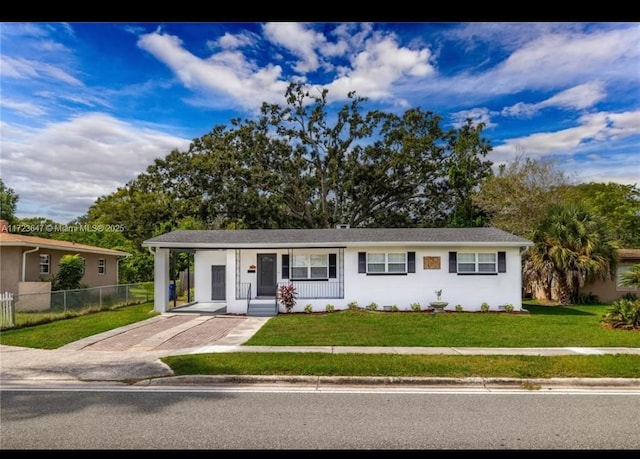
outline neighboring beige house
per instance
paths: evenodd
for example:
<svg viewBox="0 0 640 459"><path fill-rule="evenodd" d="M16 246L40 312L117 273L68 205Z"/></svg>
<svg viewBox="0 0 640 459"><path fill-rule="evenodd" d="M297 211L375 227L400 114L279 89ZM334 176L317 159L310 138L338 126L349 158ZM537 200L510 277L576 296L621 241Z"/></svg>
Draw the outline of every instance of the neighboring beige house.
<svg viewBox="0 0 640 459"><path fill-rule="evenodd" d="M619 299L627 294L632 293L640 297L640 289L629 287L622 287L620 284L622 274L630 269L634 264L640 264L640 249L619 249L619 261L615 278L604 281L593 282L586 285L582 288L582 292L587 294L591 293L597 296L601 302L611 302Z"/></svg>
<svg viewBox="0 0 640 459"><path fill-rule="evenodd" d="M70 242L10 233L8 224L4 220L0 220L0 293L9 292L14 294L35 293L40 293L45 284L50 287L50 282L56 277L60 260L64 255L73 255L77 254L83 257L85 261L85 273L80 283L90 287L118 285L118 260L122 257L129 255L125 252L81 244Z"/></svg>

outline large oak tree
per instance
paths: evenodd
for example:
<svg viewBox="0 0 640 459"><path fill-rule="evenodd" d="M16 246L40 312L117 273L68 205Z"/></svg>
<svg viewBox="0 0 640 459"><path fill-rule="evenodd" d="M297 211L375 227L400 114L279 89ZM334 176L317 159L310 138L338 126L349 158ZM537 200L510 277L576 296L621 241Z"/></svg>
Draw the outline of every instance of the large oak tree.
<svg viewBox="0 0 640 459"><path fill-rule="evenodd" d="M443 129L441 117L414 107L399 115L376 110L365 112L362 107L366 100L350 92L348 101L335 112L331 110L326 91L312 93L304 84L292 83L285 93L285 105L263 103L259 115L251 119L233 119L228 126L216 126L208 134L193 140L187 152L174 151L150 165L145 172L112 195L100 198L89 212L90 218L125 224L128 237L139 243L159 229L178 228L185 219L195 219L207 228L325 228L344 223L355 226L477 226L479 212L471 200L472 193L490 172L491 162L485 158L492 146L482 136L483 125L473 125L469 119L460 129Z"/></svg>

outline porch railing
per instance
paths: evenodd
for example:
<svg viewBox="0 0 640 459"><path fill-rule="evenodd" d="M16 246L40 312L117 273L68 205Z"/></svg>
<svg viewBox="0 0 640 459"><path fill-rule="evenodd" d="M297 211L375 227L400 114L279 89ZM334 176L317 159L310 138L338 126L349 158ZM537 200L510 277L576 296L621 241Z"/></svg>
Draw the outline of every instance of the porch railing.
<svg viewBox="0 0 640 459"><path fill-rule="evenodd" d="M297 298L302 299L338 299L342 298L342 289L339 282L304 281L293 280L289 282L278 282L277 287L291 283L295 284ZM251 300L252 291L250 282L237 283L236 294L236 299Z"/></svg>
<svg viewBox="0 0 640 459"><path fill-rule="evenodd" d="M298 299L337 299L342 298L340 282L303 281L293 280L291 281L278 283L278 287L292 283L294 284L296 291L296 295Z"/></svg>

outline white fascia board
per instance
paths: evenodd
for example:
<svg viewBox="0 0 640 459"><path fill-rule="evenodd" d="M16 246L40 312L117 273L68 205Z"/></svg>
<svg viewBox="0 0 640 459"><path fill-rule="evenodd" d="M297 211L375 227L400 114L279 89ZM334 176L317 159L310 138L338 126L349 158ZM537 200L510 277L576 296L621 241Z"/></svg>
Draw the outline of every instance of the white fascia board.
<svg viewBox="0 0 640 459"><path fill-rule="evenodd" d="M435 247L521 247L532 246L534 243L516 242L454 242L396 241L377 241L373 242L359 242L341 243L333 242L311 243L300 243L296 242L282 243L231 243L227 244L221 243L202 243L168 242L143 243L142 246L164 248L225 250L223 249L261 249L294 248L336 248L359 247L404 246Z"/></svg>

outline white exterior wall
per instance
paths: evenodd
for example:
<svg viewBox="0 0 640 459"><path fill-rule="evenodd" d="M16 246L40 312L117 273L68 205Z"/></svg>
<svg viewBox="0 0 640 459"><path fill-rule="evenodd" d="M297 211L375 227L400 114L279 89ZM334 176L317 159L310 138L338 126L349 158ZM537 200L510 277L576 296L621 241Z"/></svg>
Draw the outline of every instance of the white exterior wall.
<svg viewBox="0 0 640 459"><path fill-rule="evenodd" d="M194 270L195 302L211 302L211 265L227 265L227 251L223 250L206 250L204 251L196 251L194 255ZM229 287L230 276L232 281L235 274L227 269L226 276L227 288L226 297L229 298Z"/></svg>
<svg viewBox="0 0 640 459"><path fill-rule="evenodd" d="M488 303L492 310L498 310L498 305L513 304L515 310L521 310L521 269L519 248L484 247L480 248L458 247L427 248L423 247L409 247L401 250L416 251L416 272L405 275L369 275L357 273L358 259L358 252L399 252L398 247L381 247L361 249L356 248L345 250L345 302L357 301L360 307L365 307L373 302L377 303L380 311L385 306L395 305L401 310L409 310L412 303L419 303L422 309L429 309L429 302L437 300L435 290L442 290L441 300L449 303L446 309L455 310L455 305L460 304L466 312L480 310L480 305L484 302ZM506 252L506 260L507 272L494 275L459 275L455 273L449 273L449 251L464 252ZM423 256L440 257L440 269L423 269Z"/></svg>
<svg viewBox="0 0 640 459"><path fill-rule="evenodd" d="M327 298L313 299L299 298L292 312L303 312L306 305L310 304L315 312L323 312L330 303L337 310L346 309L349 302L356 301L361 308L373 302L377 303L380 311L386 306L396 305L401 310L409 310L412 303L419 303L422 309L427 309L430 302L436 300L435 290L442 290L442 300L450 303L446 309L453 310L458 303L466 311L478 311L483 302L489 303L491 310L498 310L498 306L511 303L516 311L521 310L522 304L520 248L486 247L404 247L383 246L344 249L344 299ZM219 251L207 250L197 251L195 255L195 301L202 302L211 302L211 265L226 265L226 298L227 312L233 314L246 314L247 299L236 299L236 250L231 249ZM358 255L360 251L371 252L415 251L416 272L405 275L367 275L358 273ZM460 275L449 272L449 251L479 253L505 251L506 255L506 272L493 275ZM277 253L277 282L285 282L289 279L282 279L282 255L289 252L285 249L268 249L252 250L242 249L240 253L240 283L251 283L252 295L255 299L257 274L248 272L251 265L256 265L257 253ZM341 282L339 249L295 249L293 254L320 253L338 253L337 277L328 282ZM424 256L440 257L440 269L423 269ZM286 312L281 305L280 312Z"/></svg>
<svg viewBox="0 0 640 459"><path fill-rule="evenodd" d="M169 281L169 249L156 248L154 252L154 310L157 312L163 313L167 311L168 307L169 295L168 289Z"/></svg>

